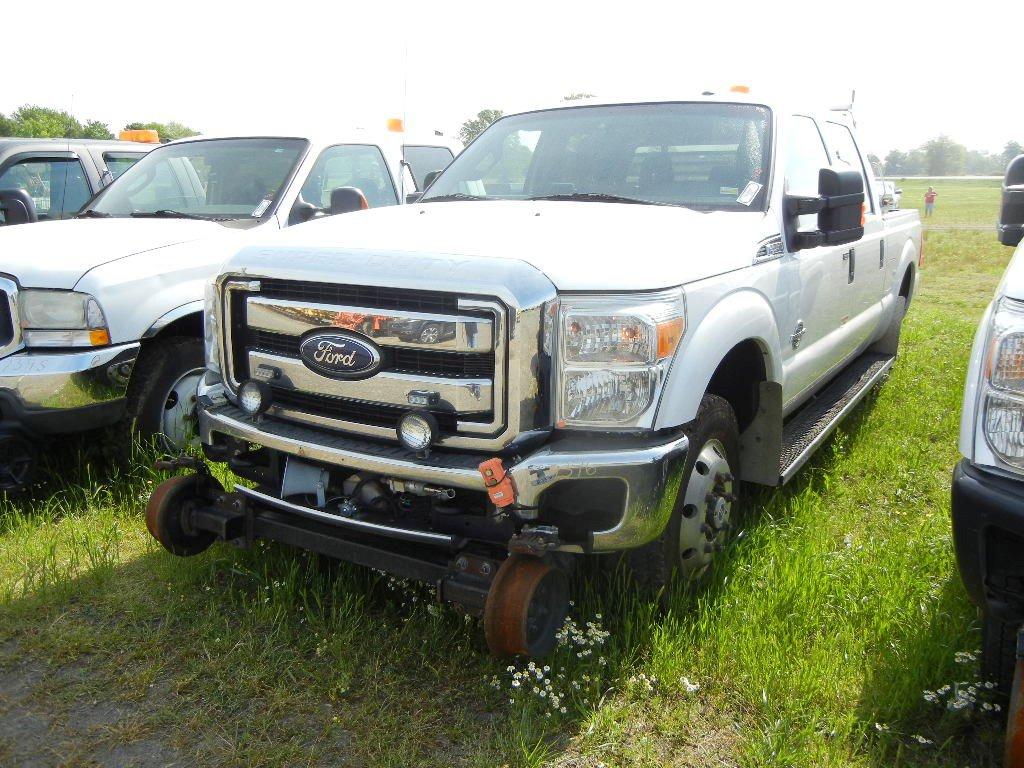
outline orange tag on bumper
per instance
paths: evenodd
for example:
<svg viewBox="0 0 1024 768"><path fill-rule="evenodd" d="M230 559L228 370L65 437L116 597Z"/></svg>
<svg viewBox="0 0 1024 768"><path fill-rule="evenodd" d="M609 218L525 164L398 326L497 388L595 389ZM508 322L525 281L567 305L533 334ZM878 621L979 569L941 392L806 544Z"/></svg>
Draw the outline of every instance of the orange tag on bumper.
<svg viewBox="0 0 1024 768"><path fill-rule="evenodd" d="M500 458L493 458L481 463L478 467L492 503L499 508L509 506L515 502L515 493L512 483L503 466Z"/></svg>

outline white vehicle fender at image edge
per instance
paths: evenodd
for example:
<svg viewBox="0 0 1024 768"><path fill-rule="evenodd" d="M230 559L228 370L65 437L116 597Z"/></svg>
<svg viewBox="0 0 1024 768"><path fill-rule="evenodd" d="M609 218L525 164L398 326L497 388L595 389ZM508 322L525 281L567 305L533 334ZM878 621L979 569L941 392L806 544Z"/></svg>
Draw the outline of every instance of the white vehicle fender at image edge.
<svg viewBox="0 0 1024 768"><path fill-rule="evenodd" d="M692 326L688 326L669 372L655 420L655 429L676 427L692 420L696 415L702 398L718 366L732 348L746 340L754 340L761 347L768 381L781 381L780 346L777 321L766 298L753 290L740 290L726 296Z"/></svg>

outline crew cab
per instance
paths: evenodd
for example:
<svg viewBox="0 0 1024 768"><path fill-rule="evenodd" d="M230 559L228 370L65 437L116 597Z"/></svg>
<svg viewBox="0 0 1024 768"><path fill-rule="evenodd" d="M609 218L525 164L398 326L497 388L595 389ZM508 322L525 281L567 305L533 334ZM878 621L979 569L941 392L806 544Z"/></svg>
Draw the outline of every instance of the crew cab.
<svg viewBox="0 0 1024 768"><path fill-rule="evenodd" d="M199 389L199 416L204 454L253 482L223 490L203 462L187 457L161 466L195 469L158 485L147 506L148 529L170 552L189 556L220 540L274 539L437 585L438 597L482 615L487 645L496 654L542 654L552 646L567 609L567 573L585 557L625 558L642 586L662 590L674 573L696 578L729 540L742 482L776 485L791 479L835 426L891 367L917 272L921 233L916 211L882 215L848 113L796 110L740 92L651 101L583 101L503 117L488 128L409 207L356 212L343 220L316 222L244 247L224 264L207 297L207 369ZM365 332L337 322L355 312L376 318Z"/></svg>
<svg viewBox="0 0 1024 768"><path fill-rule="evenodd" d="M1022 154L1009 164L1004 183L998 237L1004 245L1017 247L977 331L969 362L962 410L959 449L963 457L954 470L952 490L952 526L959 570L971 599L982 609L982 668L987 681L995 681L1002 692L1009 695L1018 653L1024 660L1024 634L1018 647L1018 633L1024 625L1024 245L1024 158ZM1015 709L1020 740L1015 762L1007 761L1006 765L1024 765L1024 701Z"/></svg>
<svg viewBox="0 0 1024 768"><path fill-rule="evenodd" d="M203 286L216 274L218 265L242 244L267 232L354 209L396 206L418 189L403 154L404 133L351 131L315 136L299 133L189 138L157 147L100 192L72 220L0 228L0 468L0 492L25 485L36 454L47 436L114 425L120 446L131 445L132 432L180 447L194 435L195 388L203 369ZM452 154L446 141L432 137L418 146L431 146L449 160Z"/></svg>
<svg viewBox="0 0 1024 768"><path fill-rule="evenodd" d="M96 193L154 148L157 144L131 141L68 139L0 138L0 225L7 223L9 205L18 205L18 213L24 212L18 223L70 218ZM11 195L15 190L21 190L21 195Z"/></svg>

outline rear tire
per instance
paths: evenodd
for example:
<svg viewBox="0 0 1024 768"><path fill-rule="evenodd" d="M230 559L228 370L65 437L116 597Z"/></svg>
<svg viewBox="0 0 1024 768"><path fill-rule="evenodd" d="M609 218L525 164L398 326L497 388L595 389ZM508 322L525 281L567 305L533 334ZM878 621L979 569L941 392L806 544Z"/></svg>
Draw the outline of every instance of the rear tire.
<svg viewBox="0 0 1024 768"><path fill-rule="evenodd" d="M907 297L898 295L893 310L893 314L888 327L884 335L870 346L870 352L895 356L898 352L902 324L907 310Z"/></svg>
<svg viewBox="0 0 1024 768"><path fill-rule="evenodd" d="M696 579L707 570L716 551L722 549L729 538L734 522L739 483L734 477L739 465L739 442L737 421L732 408L727 401L717 395L704 395L697 416L686 431L690 443L683 469L684 482L680 487L670 521L660 536L649 544L627 552L626 561L638 584L647 591L662 592L670 586L673 577L677 572L686 579Z"/></svg>

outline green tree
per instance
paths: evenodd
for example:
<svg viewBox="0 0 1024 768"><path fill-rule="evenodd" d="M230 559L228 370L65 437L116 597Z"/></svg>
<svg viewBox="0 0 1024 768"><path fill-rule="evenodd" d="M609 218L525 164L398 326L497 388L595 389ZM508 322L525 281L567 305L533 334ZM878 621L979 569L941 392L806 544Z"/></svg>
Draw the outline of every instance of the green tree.
<svg viewBox="0 0 1024 768"><path fill-rule="evenodd" d="M1001 155L997 155L981 150L967 150L965 158L964 172L969 175L996 175L1001 173Z"/></svg>
<svg viewBox="0 0 1024 768"><path fill-rule="evenodd" d="M925 156L926 174L933 176L955 175L963 173L966 159L966 150L964 146L957 143L944 134L927 142L921 149Z"/></svg>
<svg viewBox="0 0 1024 768"><path fill-rule="evenodd" d="M907 175L906 169L907 157L907 153L897 150L891 150L886 156L884 163L884 171L886 175L891 177Z"/></svg>
<svg viewBox="0 0 1024 768"><path fill-rule="evenodd" d="M36 138L113 138L108 125L99 121L91 120L84 125L68 112L51 108L25 104L9 116L0 115L0 135Z"/></svg>
<svg viewBox="0 0 1024 768"><path fill-rule="evenodd" d="M1000 156L1001 166L999 174L1003 173L1007 165L1017 156L1024 153L1024 145L1016 141L1009 141L1005 146L1003 151Z"/></svg>
<svg viewBox="0 0 1024 768"><path fill-rule="evenodd" d="M502 116L503 112L501 110L485 109L478 112L476 116L464 122L459 131L459 137L463 144L467 145L491 124Z"/></svg>
<svg viewBox="0 0 1024 768"><path fill-rule="evenodd" d="M199 132L179 122L172 121L167 123L151 122L135 122L129 123L123 128L126 130L153 130L157 131L161 142L165 143L171 141L192 136L198 135Z"/></svg>

